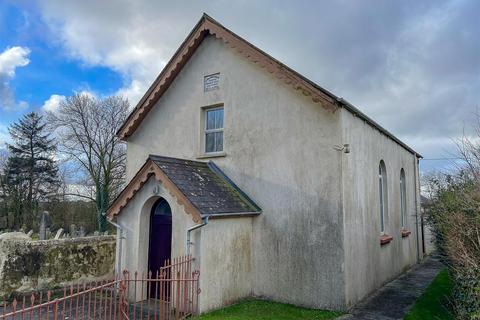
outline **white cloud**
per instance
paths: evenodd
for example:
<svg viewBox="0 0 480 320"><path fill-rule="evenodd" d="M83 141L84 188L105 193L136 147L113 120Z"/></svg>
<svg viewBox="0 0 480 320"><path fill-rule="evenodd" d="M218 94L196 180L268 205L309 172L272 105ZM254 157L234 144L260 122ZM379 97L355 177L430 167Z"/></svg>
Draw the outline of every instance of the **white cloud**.
<svg viewBox="0 0 480 320"><path fill-rule="evenodd" d="M177 21L179 28L164 18L158 18L158 4L154 2L142 4L133 1L109 2L92 1L82 2L46 1L41 3L43 16L47 24L55 35L60 37L61 42L70 56L88 65L96 65L106 66L124 75L125 85L118 93L127 96L132 104L136 103L161 70L179 42L180 39L188 33L188 28L192 27L199 14L192 20Z"/></svg>
<svg viewBox="0 0 480 320"><path fill-rule="evenodd" d="M9 77L13 78L15 74L15 69L18 67L22 67L28 65L30 61L28 58L30 51L28 48L22 47L11 47L13 48L8 48L0 54L0 73Z"/></svg>
<svg viewBox="0 0 480 320"><path fill-rule="evenodd" d="M138 1L120 0L115 2L90 0L78 1L47 0L41 2L42 15L53 34L73 58L79 59L85 64L108 66L124 75L125 85L118 93L128 95L131 103L135 104L158 74L204 11L210 14L235 32L326 88L350 101L425 156L442 154L442 146L450 146L449 140L462 134L463 122L468 119L480 100L480 59L479 25L477 13L480 9L480 1L437 0L385 2L379 5L377 0L367 0L363 2L347 1L296 2L294 6L288 2L247 0L237 2L221 1L181 3L152 0ZM437 141L427 146L421 141ZM319 20L318 12L324 12Z"/></svg>
<svg viewBox="0 0 480 320"><path fill-rule="evenodd" d="M126 87L122 88L115 93L118 95L123 96L128 98L131 105L131 107L134 107L135 105L141 98L144 94L145 94L147 86L151 83L146 83L146 82L134 79L130 84L128 87Z"/></svg>
<svg viewBox="0 0 480 320"><path fill-rule="evenodd" d="M55 112L58 108L61 102L65 100L66 97L62 95L52 94L49 99L45 101L42 107L42 108L44 111Z"/></svg>
<svg viewBox="0 0 480 320"><path fill-rule="evenodd" d="M15 102L14 91L10 86L10 82L15 76L16 68L28 65L30 61L28 58L30 51L27 47L17 47L6 48L0 55L0 108L7 111L22 109L28 108L28 105L25 101Z"/></svg>
<svg viewBox="0 0 480 320"><path fill-rule="evenodd" d="M89 96L90 98L94 98L94 99L98 98L96 93L88 89L82 89L84 90L76 91L74 92L77 94L79 94Z"/></svg>

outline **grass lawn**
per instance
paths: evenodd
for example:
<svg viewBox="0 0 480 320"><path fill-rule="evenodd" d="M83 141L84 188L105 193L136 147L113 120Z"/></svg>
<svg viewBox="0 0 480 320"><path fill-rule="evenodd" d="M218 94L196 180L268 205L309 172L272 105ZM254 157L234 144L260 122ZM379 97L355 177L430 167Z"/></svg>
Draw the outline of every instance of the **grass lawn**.
<svg viewBox="0 0 480 320"><path fill-rule="evenodd" d="M301 308L292 305L260 300L247 300L237 304L206 314L199 318L203 320L218 320L222 319L227 320L247 320L251 319L264 320L276 319L277 320L288 320L303 319L307 320L328 319L332 319L343 314L344 313Z"/></svg>
<svg viewBox="0 0 480 320"><path fill-rule="evenodd" d="M451 294L452 286L452 282L449 276L447 269L443 269L429 286L424 294L419 298L414 306L404 319L406 320L429 319L435 319L439 320L448 319L454 319L444 304L447 298Z"/></svg>

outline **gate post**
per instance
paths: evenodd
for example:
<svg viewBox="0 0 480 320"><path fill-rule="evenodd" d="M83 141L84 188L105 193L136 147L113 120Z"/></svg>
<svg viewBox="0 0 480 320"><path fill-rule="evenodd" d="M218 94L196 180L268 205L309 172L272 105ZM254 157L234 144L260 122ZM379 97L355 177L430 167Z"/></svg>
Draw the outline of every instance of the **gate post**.
<svg viewBox="0 0 480 320"><path fill-rule="evenodd" d="M54 313L54 320L58 320L58 299L55 300Z"/></svg>

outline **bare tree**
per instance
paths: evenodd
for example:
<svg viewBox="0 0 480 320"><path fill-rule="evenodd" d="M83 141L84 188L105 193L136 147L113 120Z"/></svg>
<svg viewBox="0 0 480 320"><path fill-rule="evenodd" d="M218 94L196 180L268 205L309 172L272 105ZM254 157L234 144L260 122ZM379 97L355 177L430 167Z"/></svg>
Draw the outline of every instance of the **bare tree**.
<svg viewBox="0 0 480 320"><path fill-rule="evenodd" d="M456 157L460 160L455 165L456 170L451 170L446 174L436 173L425 176L426 189L431 199L431 203L428 208L426 216L433 232L438 251L446 264L454 281L454 285L451 300L456 319L475 319L480 313L480 114L476 113L474 120L476 121L462 137L454 141L457 149Z"/></svg>
<svg viewBox="0 0 480 320"><path fill-rule="evenodd" d="M95 189L95 197L90 199L96 203L98 220L98 227L100 231L106 230L106 219L103 214L107 209L112 200L120 190L125 178L125 168L126 148L116 135L116 131L124 122L128 113L129 105L128 100L118 96L114 96L103 99L99 99L86 94L75 94L61 103L57 111L48 113L48 118L57 135L59 151L66 156L67 161L74 161L85 172L88 179Z"/></svg>

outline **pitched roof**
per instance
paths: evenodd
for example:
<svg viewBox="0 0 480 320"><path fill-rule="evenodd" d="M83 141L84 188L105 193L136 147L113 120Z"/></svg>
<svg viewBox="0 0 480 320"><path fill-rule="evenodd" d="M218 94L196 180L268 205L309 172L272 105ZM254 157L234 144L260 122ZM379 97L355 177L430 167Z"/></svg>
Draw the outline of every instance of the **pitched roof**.
<svg viewBox="0 0 480 320"><path fill-rule="evenodd" d="M194 221L199 222L203 216L252 215L261 213L261 209L241 190L212 162L208 163L181 159L151 155L136 175L112 204L107 211L109 218L118 215L121 211L141 188L152 175L177 199L180 204L184 205L186 212L192 215Z"/></svg>
<svg viewBox="0 0 480 320"><path fill-rule="evenodd" d="M116 134L123 140L132 135L149 112L174 80L206 36L211 35L222 40L225 44L265 70L303 94L311 97L313 102L318 103L327 110L335 111L339 108L344 108L390 138L410 152L420 157L420 155L373 120L343 98L338 97L277 60L228 29L206 14L205 13L184 41L130 114Z"/></svg>

